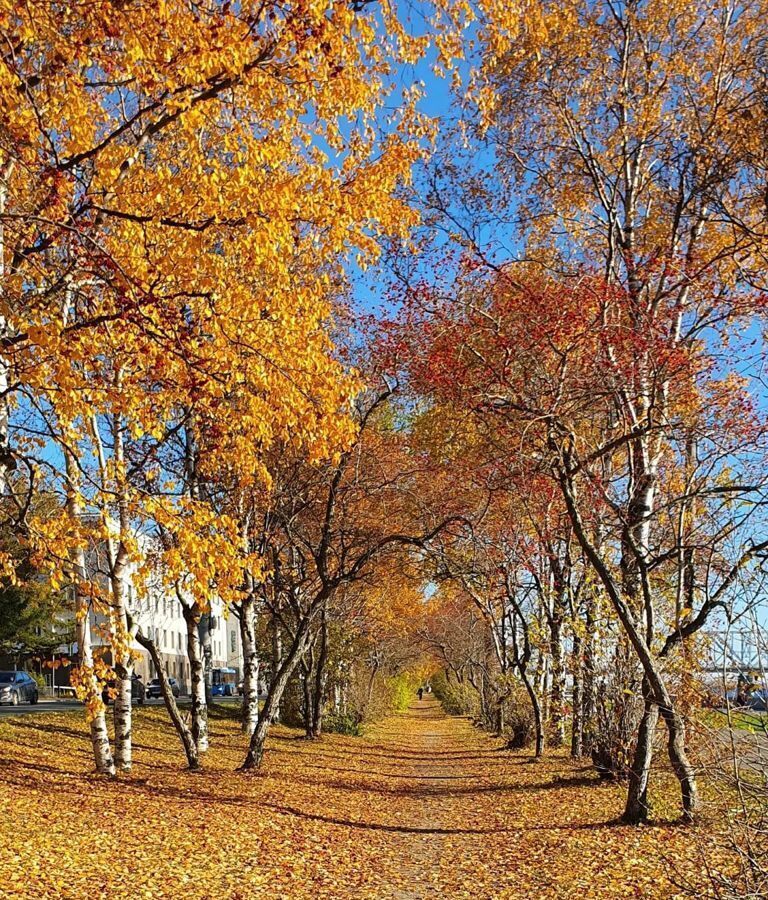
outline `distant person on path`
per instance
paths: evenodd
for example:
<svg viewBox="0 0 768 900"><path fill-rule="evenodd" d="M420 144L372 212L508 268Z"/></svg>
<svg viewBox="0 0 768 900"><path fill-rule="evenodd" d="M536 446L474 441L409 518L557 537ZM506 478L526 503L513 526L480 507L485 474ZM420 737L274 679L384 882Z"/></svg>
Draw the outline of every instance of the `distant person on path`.
<svg viewBox="0 0 768 900"><path fill-rule="evenodd" d="M423 697L423 689L424 688L420 687L417 692L419 701L421 701Z"/></svg>
<svg viewBox="0 0 768 900"><path fill-rule="evenodd" d="M746 699L746 680L743 673L741 671L738 676L736 695L736 702L739 707L745 705Z"/></svg>

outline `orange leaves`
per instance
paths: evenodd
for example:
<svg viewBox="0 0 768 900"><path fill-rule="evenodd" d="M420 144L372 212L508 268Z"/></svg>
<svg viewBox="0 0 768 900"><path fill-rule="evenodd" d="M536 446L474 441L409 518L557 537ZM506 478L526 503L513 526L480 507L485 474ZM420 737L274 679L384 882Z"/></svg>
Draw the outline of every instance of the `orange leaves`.
<svg viewBox="0 0 768 900"><path fill-rule="evenodd" d="M44 0L21 6L0 0L0 21L11 50L0 62L0 101L8 140L0 150L4 227L0 252L12 268L3 285L3 332L13 336L2 355L33 424L25 420L14 449L34 449L35 439L57 445L48 462L52 480L78 511L30 519L34 541L54 587L72 582L71 553L100 542L129 558L140 592L147 578L136 536L160 531L171 538L162 562L166 587L180 583L205 609L214 590L228 602L238 598L245 570L259 578L262 562L243 548L238 514L246 493L266 500L273 487L274 449L287 447L313 465L338 456L356 436L349 403L361 380L339 361L330 337L334 307L346 289L349 263L375 261L383 239L405 236L417 217L400 196L425 132L412 95L392 107L393 69L426 53L426 37L407 36L391 7L382 14L341 1L194 6L175 0L141 6L103 1L59 9ZM381 143L377 124L385 106L394 137ZM181 436L194 443L194 466L184 457ZM215 501L199 487L217 483ZM122 643L116 621L112 640Z"/></svg>
<svg viewBox="0 0 768 900"><path fill-rule="evenodd" d="M443 718L436 704L425 702L420 711L390 718L357 739L328 734L321 742L296 741L297 733L278 727L268 745L264 767L258 779L233 773L244 740L234 718L212 719L213 738L204 775L185 773L179 745L161 710L137 710L134 775L111 781L91 776L86 729L77 715L40 715L0 721L0 879L6 896L19 900L50 896L71 900L101 895L132 900L146 896L176 900L181 889L189 900L218 896L236 898L284 897L293 900L349 900L436 896L480 900L566 900L578 892L583 898L666 900L683 895L676 883L696 880L701 864L692 833L663 823L647 828L619 827L613 820L621 809L621 793L559 755L532 766L526 754L506 751L464 719ZM721 858L711 860L717 869L728 863Z"/></svg>

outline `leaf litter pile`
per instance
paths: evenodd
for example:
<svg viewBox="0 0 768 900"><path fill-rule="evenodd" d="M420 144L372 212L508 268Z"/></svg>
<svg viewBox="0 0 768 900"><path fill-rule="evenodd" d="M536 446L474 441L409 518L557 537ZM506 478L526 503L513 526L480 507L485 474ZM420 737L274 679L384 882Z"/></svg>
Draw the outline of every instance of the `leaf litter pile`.
<svg viewBox="0 0 768 900"><path fill-rule="evenodd" d="M371 729L364 738L326 735L321 742L307 742L290 729L276 728L259 775L235 773L244 741L236 720L216 717L212 722L212 743L202 775L186 773L176 739L160 709L145 709L136 714L134 771L112 782L90 774L90 748L83 719L76 714L29 715L0 721L0 898L186 898L291 898L375 898L381 900L564 898L684 897L681 885L696 879L701 869L697 833L668 822L640 828L615 825L622 808L623 789L598 783L590 769L557 754L534 764L527 753L510 751L463 719L445 716L437 704L426 702Z"/></svg>

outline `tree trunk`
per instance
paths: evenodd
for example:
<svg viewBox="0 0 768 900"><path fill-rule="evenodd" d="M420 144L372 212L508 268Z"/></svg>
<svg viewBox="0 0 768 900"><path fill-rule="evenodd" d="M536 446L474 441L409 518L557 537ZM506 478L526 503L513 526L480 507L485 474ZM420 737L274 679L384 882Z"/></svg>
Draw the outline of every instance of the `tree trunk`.
<svg viewBox="0 0 768 900"><path fill-rule="evenodd" d="M651 687L646 676L643 680L644 710L638 729L637 741L629 775L629 787L623 820L630 824L639 824L647 820L650 812L648 797L648 784L653 754L653 742L659 715L658 707L654 701Z"/></svg>
<svg viewBox="0 0 768 900"><path fill-rule="evenodd" d="M121 542L112 567L111 581L113 608L112 612L113 626L113 659L116 678L116 696L114 702L115 760L118 769L128 773L132 767L132 679L134 668L130 647L132 636L127 608L125 584L127 560L127 554Z"/></svg>
<svg viewBox="0 0 768 900"><path fill-rule="evenodd" d="M562 613L556 608L551 621L550 629L551 689L549 707L549 729L551 745L557 747L561 746L564 740L564 714L565 670L562 646ZM556 599L555 603L558 604L562 601Z"/></svg>
<svg viewBox="0 0 768 900"><path fill-rule="evenodd" d="M261 765L264 751L264 746L270 725L274 720L275 711L279 705L288 682L307 648L311 621L308 615L299 625L288 653L283 659L279 669L274 673L261 715L250 741L246 756L239 770L245 771L257 768Z"/></svg>
<svg viewBox="0 0 768 900"><path fill-rule="evenodd" d="M283 659L282 636L279 623L274 617L271 624L272 628L272 641L271 678L273 683L276 679L277 675L282 665ZM282 698L282 690L277 702L273 707L270 712L273 722L278 723L281 717L280 702Z"/></svg>
<svg viewBox="0 0 768 900"><path fill-rule="evenodd" d="M686 819L691 820L698 805L698 795L694 771L687 758L684 745L685 732L683 720L676 711L660 668L650 649L650 637L653 632L650 611L645 607L646 619L644 629L639 626L631 609L600 555L587 537L575 500L572 485L563 479L564 497L579 541L586 555L598 574L642 667L655 703L662 712L669 736L668 750L675 774L680 783L684 815ZM641 516L652 507L652 500L648 499L650 488L646 488L638 502ZM641 794L643 785L637 785L634 792L638 798ZM644 716L645 725L650 725L650 716ZM636 546L644 546L636 539ZM642 746L638 737L638 748ZM635 804L631 812L635 813Z"/></svg>
<svg viewBox="0 0 768 900"><path fill-rule="evenodd" d="M542 758L545 742L542 711L536 691L526 671L524 666L519 669L524 686L529 696L531 703L534 720L535 734L535 759Z"/></svg>
<svg viewBox="0 0 768 900"><path fill-rule="evenodd" d="M116 666L116 694L114 704L115 760L117 767L124 772L129 772L132 767L132 677L133 667L122 662Z"/></svg>
<svg viewBox="0 0 768 900"><path fill-rule="evenodd" d="M366 709L370 708L373 698L375 681L379 668L378 662L374 662L368 682L366 697ZM337 713L339 709L339 704L337 700L336 707Z"/></svg>
<svg viewBox="0 0 768 900"><path fill-rule="evenodd" d="M316 665L313 698L313 725L312 736L316 739L321 738L324 707L324 699L328 653L328 627L326 614L324 609L322 613L319 654Z"/></svg>
<svg viewBox="0 0 768 900"><path fill-rule="evenodd" d="M96 770L100 774L114 776L115 770L107 728L105 711L98 680L95 675L88 598L81 588L87 581L85 554L82 546L76 546L71 552L75 615L75 630L78 649L78 673L79 687L85 706ZM77 466L69 451L65 451L65 461L67 476L67 510L73 521L79 521L82 514L79 501L79 482Z"/></svg>
<svg viewBox="0 0 768 900"><path fill-rule="evenodd" d="M582 640L579 634L575 633L573 638L572 657L572 675L573 679L571 733L571 757L576 758L582 757L583 733L583 677Z"/></svg>
<svg viewBox="0 0 768 900"><path fill-rule="evenodd" d="M8 392L9 386L9 365L6 357L0 353L0 497L7 493L10 473L16 466L10 446L10 405ZM7 158L0 169L0 297L4 302L4 308L8 308L9 301L5 297L5 263L6 255L4 221L2 217L6 210L8 194L8 186L16 161ZM0 315L0 338L6 338L8 334L8 323L5 315Z"/></svg>
<svg viewBox="0 0 768 900"><path fill-rule="evenodd" d="M187 726L179 710L169 682L166 670L156 646L152 640L138 632L136 638L139 644L148 651L156 669L164 701L170 717L182 743L188 764L188 768L192 771L199 771L201 767L197 745L191 731Z"/></svg>
<svg viewBox="0 0 768 900"><path fill-rule="evenodd" d="M242 729L249 738L255 730L259 714L258 686L259 664L256 641L256 608L255 597L250 593L242 600L240 618L239 622L243 652L243 686L242 709Z"/></svg>
<svg viewBox="0 0 768 900"><path fill-rule="evenodd" d="M191 731L199 754L208 751L208 713L203 666L198 625L198 615L195 606L182 603L182 609L187 631L187 653L190 665L191 715Z"/></svg>
<svg viewBox="0 0 768 900"><path fill-rule="evenodd" d="M583 684L581 721L582 725L582 755L589 756L594 746L595 740L596 693L595 674L596 614L596 600L594 591L590 591L587 601L585 615L585 621L586 633L583 650Z"/></svg>
<svg viewBox="0 0 768 900"><path fill-rule="evenodd" d="M312 695L312 676L314 665L314 653L310 649L307 654L301 659L301 675L303 698L303 712L305 731L306 738L312 738L314 731L314 707Z"/></svg>
<svg viewBox="0 0 768 900"><path fill-rule="evenodd" d="M699 797L694 770L687 757L685 746L685 726L683 718L674 708L662 707L661 714L668 731L668 754L673 769L681 787L684 820L692 822L699 806Z"/></svg>
<svg viewBox="0 0 768 900"><path fill-rule="evenodd" d="M213 652L212 643L212 617L210 611L200 615L198 628L204 666L203 670L204 680L204 686L206 705L209 706L213 703L212 689Z"/></svg>
<svg viewBox="0 0 768 900"><path fill-rule="evenodd" d="M125 466L124 431L121 416L116 413L112 419L114 477L117 502L119 535L117 541L107 538L110 568L109 576L112 600L111 620L113 660L117 683L117 693L114 704L115 762L122 771L127 772L132 768L132 677L134 669L131 646L135 628L132 622L128 605L129 598L127 590L129 555L128 547L132 538L128 491ZM119 368L115 374L115 388L119 394L122 390L122 376ZM102 469L103 486L106 483L106 470ZM108 522L108 511L104 508L104 521Z"/></svg>

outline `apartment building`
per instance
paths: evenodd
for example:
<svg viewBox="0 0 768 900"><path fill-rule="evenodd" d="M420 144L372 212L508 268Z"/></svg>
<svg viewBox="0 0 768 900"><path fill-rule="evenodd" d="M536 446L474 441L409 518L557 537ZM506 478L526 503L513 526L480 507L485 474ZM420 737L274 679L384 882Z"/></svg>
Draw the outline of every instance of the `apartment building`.
<svg viewBox="0 0 768 900"><path fill-rule="evenodd" d="M161 589L151 589L148 596L140 599L136 597L133 585L129 583L129 607L132 616L144 633L154 641L168 674L179 682L182 694L188 693L190 688L190 669L187 654L187 626L183 616L181 603L177 597ZM234 669L238 680L242 670L242 648L238 620L234 614L227 614L220 600L213 597L208 622L210 632L213 669ZM146 650L134 641L133 649L137 658L135 670L145 683L156 676L155 667ZM92 627L95 649L106 641L105 624L101 616L93 616Z"/></svg>
<svg viewBox="0 0 768 900"><path fill-rule="evenodd" d="M160 578L152 579L146 596L139 596L134 583L135 566L127 573L126 588L129 612L142 631L155 642L168 674L179 682L182 695L190 692L190 669L187 653L187 628L180 601L176 594L164 587ZM242 673L242 646L238 619L234 614L226 610L219 599L213 597L209 617L213 669L234 669L234 680L239 680ZM106 659L110 660L108 623L104 615L91 611L90 618L92 640L95 651L101 648ZM135 670L145 683L156 676L155 667L146 650L134 641L133 648L136 658ZM94 547L89 551L87 563L93 577L106 579L106 567L103 548ZM74 660L77 656L77 644L63 644L55 650L59 660ZM69 667L65 665L48 671L57 685L66 685L69 680ZM144 552L148 554L152 552L152 543L148 538L144 543Z"/></svg>

